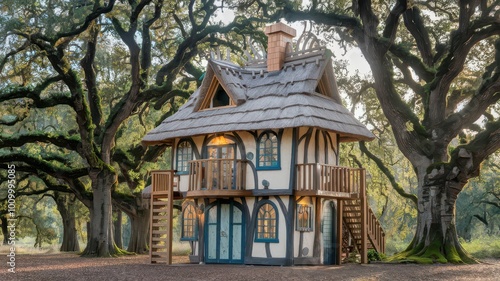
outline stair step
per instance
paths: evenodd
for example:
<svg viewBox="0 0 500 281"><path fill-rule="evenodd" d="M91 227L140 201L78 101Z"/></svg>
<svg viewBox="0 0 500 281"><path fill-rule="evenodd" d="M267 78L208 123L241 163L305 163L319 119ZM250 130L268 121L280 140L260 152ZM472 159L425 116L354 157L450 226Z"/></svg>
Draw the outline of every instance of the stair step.
<svg viewBox="0 0 500 281"><path fill-rule="evenodd" d="M153 223L152 226L155 227L166 227L170 225L167 223Z"/></svg>
<svg viewBox="0 0 500 281"><path fill-rule="evenodd" d="M166 215L163 216L153 216L152 219L167 219L170 217Z"/></svg>
<svg viewBox="0 0 500 281"><path fill-rule="evenodd" d="M168 203L168 201L163 201L157 200L159 201L153 201L153 206L166 206Z"/></svg>
<svg viewBox="0 0 500 281"><path fill-rule="evenodd" d="M168 234L168 230L153 230L152 233L153 235L158 234Z"/></svg>
<svg viewBox="0 0 500 281"><path fill-rule="evenodd" d="M156 245L162 245L165 243L158 243L161 242L168 242L168 237L156 236L152 237L151 236L151 241Z"/></svg>

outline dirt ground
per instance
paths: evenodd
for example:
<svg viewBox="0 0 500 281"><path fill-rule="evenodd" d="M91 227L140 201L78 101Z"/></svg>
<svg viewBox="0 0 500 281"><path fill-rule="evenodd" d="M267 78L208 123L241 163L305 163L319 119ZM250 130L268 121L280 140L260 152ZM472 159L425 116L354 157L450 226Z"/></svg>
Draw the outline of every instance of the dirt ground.
<svg viewBox="0 0 500 281"><path fill-rule="evenodd" d="M174 257L175 265L168 266L161 264L149 264L148 256L143 255L114 258L82 258L75 254L63 254L25 255L16 256L16 273L9 273L6 263L2 262L3 269L0 270L0 280L114 280L249 280L392 280L398 281L407 280L500 280L500 260L486 260L484 264L472 265L452 265L378 264L347 264L339 266L295 266L289 267L269 266L231 265L208 265L186 264L187 259L183 257Z"/></svg>

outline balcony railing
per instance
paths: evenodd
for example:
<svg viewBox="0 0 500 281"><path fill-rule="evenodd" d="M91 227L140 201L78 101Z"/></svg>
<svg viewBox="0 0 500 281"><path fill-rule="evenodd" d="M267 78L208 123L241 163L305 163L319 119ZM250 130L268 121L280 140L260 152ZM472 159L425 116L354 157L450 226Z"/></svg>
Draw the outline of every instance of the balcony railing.
<svg viewBox="0 0 500 281"><path fill-rule="evenodd" d="M367 208L368 212L367 217L367 227L368 237L370 240L373 246L377 252L384 253L385 251L385 234L382 227L380 223L370 208Z"/></svg>
<svg viewBox="0 0 500 281"><path fill-rule="evenodd" d="M172 188L174 193L179 191L178 181L179 183L179 176L175 175L175 171L171 170L156 170L151 172L152 180L152 192L156 194L164 193L166 194Z"/></svg>
<svg viewBox="0 0 500 281"><path fill-rule="evenodd" d="M297 164L297 174L296 191L314 191L349 194L357 196L360 192L360 188L364 182L365 173L365 169L342 167L331 165L312 163L306 164Z"/></svg>
<svg viewBox="0 0 500 281"><path fill-rule="evenodd" d="M189 173L189 187L188 191L215 190L245 190L246 176L246 167L247 165L246 160L222 159L204 159L198 160L189 161L190 168Z"/></svg>

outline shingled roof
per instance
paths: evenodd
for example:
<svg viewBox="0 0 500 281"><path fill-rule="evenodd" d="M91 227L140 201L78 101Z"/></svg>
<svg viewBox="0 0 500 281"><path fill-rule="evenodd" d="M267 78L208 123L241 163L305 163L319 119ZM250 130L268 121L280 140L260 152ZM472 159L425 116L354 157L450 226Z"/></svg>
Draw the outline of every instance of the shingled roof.
<svg viewBox="0 0 500 281"><path fill-rule="evenodd" d="M148 133L143 139L143 143L147 145L162 144L171 144L174 138L239 131L290 128L299 127L314 127L338 133L343 141L370 140L375 136L343 106L336 86L331 61L331 56L329 51L323 48L318 48L305 52L287 54L282 70L269 72L265 69L265 64L241 67L226 61L214 60L209 60L205 77L199 89L195 91L184 105L174 114L166 119L157 127ZM236 106L200 109L214 75ZM317 93L318 84L323 78L329 83L324 83L322 93Z"/></svg>

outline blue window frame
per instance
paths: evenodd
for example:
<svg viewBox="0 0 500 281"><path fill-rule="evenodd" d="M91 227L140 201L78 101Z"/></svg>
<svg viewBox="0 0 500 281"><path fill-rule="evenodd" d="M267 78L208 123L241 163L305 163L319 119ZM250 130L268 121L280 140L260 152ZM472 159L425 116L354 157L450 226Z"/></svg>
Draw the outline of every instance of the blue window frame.
<svg viewBox="0 0 500 281"><path fill-rule="evenodd" d="M182 231L181 240L184 241L192 241L197 240L197 234L198 224L195 206L191 204L187 204L185 208L182 213Z"/></svg>
<svg viewBox="0 0 500 281"><path fill-rule="evenodd" d="M189 141L180 141L177 147L177 159L176 163L177 173L180 174L188 174L189 170L189 163L187 163L193 159L193 152L191 144Z"/></svg>
<svg viewBox="0 0 500 281"><path fill-rule="evenodd" d="M271 131L266 131L259 136L257 140L257 169L264 170L273 170L280 169L280 147L279 140L277 134Z"/></svg>
<svg viewBox="0 0 500 281"><path fill-rule="evenodd" d="M278 235L278 214L275 205L271 201L267 201L260 206L258 210L257 217L257 229L255 238L255 242L270 242L277 243L279 242Z"/></svg>

